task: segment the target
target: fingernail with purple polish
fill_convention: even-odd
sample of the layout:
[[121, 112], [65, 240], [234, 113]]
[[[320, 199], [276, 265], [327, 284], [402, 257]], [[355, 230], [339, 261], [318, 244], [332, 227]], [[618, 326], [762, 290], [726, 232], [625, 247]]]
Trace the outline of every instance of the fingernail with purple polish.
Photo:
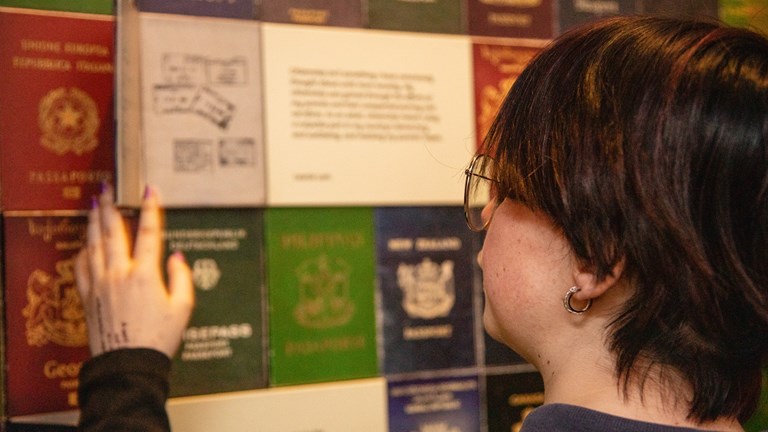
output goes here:
[[175, 250], [173, 253], [173, 255], [179, 259], [184, 262], [186, 262], [185, 256], [184, 256], [183, 252], [179, 250]]

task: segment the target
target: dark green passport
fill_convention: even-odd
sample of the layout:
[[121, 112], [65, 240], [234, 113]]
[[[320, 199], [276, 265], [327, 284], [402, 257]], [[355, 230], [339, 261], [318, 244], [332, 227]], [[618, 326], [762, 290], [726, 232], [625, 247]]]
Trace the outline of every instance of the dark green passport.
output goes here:
[[266, 387], [266, 359], [264, 321], [263, 224], [263, 209], [249, 209], [205, 208], [201, 209], [175, 209], [166, 211], [166, 252], [182, 251], [191, 268], [195, 290], [195, 307], [188, 327], [184, 334], [181, 346], [173, 360], [171, 380], [171, 396], [216, 393]]
[[462, 12], [462, 0], [429, 0], [416, 2], [405, 0], [368, 0], [368, 26], [373, 29], [455, 34], [464, 33], [464, 26]]

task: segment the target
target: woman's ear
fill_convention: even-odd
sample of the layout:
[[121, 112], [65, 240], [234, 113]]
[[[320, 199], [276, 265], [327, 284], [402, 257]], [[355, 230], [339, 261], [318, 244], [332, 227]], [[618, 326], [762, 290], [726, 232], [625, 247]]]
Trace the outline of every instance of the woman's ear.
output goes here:
[[621, 278], [624, 269], [625, 263], [624, 257], [615, 264], [609, 273], [599, 280], [594, 270], [585, 266], [578, 267], [574, 274], [574, 283], [580, 290], [573, 295], [575, 299], [584, 301], [597, 298], [604, 294], [611, 288], [615, 286]]

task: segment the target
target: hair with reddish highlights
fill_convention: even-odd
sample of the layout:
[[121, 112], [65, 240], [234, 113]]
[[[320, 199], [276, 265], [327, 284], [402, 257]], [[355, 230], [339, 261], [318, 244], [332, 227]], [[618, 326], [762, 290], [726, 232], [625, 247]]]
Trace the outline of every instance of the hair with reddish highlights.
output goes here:
[[768, 351], [768, 39], [756, 33], [711, 22], [644, 16], [627, 16], [607, 19], [572, 30], [556, 40], [531, 62], [510, 90], [483, 145], [499, 164], [498, 177], [503, 194], [549, 216], [567, 239], [577, 257], [603, 278], [622, 260], [625, 266], [621, 277], [636, 289], [608, 326], [608, 343], [616, 358], [616, 371], [626, 391], [630, 381], [643, 384], [651, 367], [673, 381], [681, 376], [693, 391], [688, 417], [701, 423], [725, 416], [745, 420], [755, 410]]

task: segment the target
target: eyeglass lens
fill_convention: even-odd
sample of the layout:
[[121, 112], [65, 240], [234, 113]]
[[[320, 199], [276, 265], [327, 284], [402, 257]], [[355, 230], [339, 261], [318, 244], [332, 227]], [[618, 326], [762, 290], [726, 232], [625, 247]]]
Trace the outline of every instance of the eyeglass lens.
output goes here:
[[485, 156], [481, 156], [476, 158], [471, 166], [468, 174], [466, 195], [465, 199], [467, 218], [471, 228], [478, 231], [484, 229], [489, 221], [483, 219], [482, 214], [482, 210], [488, 203], [491, 200], [495, 183], [491, 180], [493, 173], [493, 160]]

